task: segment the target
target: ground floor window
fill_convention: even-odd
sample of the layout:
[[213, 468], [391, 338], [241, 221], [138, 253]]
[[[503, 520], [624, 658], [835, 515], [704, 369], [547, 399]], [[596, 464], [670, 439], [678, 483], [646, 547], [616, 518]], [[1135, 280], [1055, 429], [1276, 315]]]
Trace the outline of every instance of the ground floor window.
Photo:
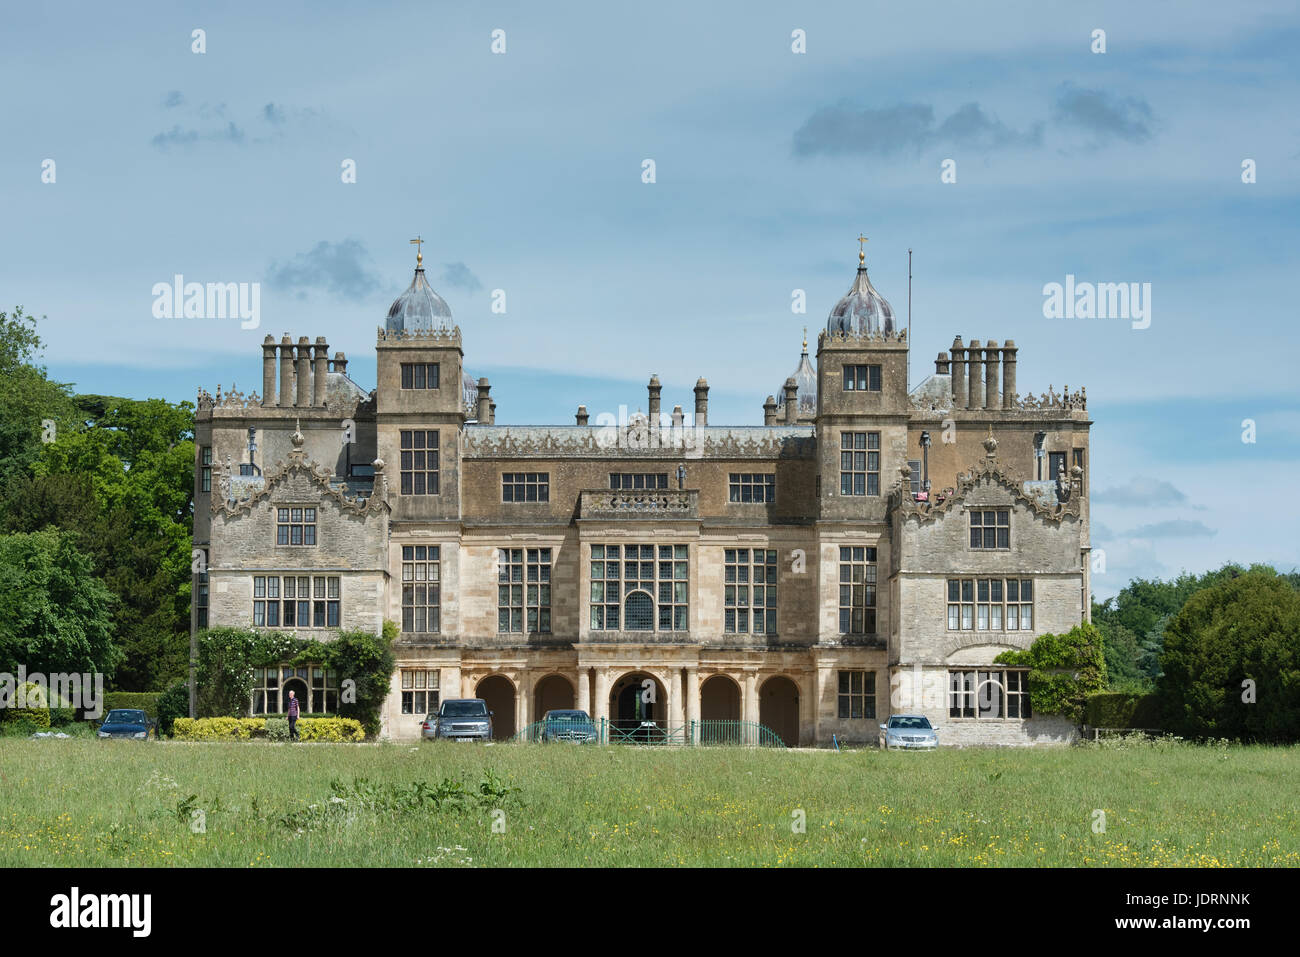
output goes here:
[[254, 669], [252, 702], [251, 711], [253, 715], [286, 713], [288, 707], [289, 691], [295, 691], [301, 713], [336, 713], [339, 705], [339, 681], [337, 671], [315, 664], [304, 665], [284, 665]]
[[867, 719], [875, 717], [875, 671], [845, 671], [838, 671], [838, 718], [843, 719]]
[[401, 669], [401, 714], [426, 715], [437, 711], [439, 703], [439, 670], [417, 670]]
[[1026, 670], [971, 670], [950, 670], [949, 691], [949, 715], [955, 718], [1030, 718], [1031, 714]]

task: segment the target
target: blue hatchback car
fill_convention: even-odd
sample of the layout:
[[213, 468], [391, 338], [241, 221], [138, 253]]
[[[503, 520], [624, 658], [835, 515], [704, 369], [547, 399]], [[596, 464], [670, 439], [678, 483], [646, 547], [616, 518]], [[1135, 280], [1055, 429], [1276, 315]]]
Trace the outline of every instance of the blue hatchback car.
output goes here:
[[136, 709], [114, 709], [106, 715], [96, 734], [99, 739], [128, 739], [143, 740], [147, 739], [151, 725], [144, 710]]

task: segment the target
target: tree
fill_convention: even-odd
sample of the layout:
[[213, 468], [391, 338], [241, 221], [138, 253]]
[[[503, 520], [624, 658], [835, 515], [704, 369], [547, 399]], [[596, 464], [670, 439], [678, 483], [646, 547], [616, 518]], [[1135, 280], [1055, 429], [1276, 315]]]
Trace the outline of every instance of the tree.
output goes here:
[[111, 609], [115, 597], [94, 575], [94, 563], [77, 549], [75, 537], [68, 533], [51, 530], [26, 534], [0, 535], [0, 669], [13, 674], [21, 663], [30, 672], [55, 673], [101, 672], [111, 676], [123, 655], [114, 642]]
[[1084, 622], [1062, 635], [1047, 633], [1035, 640], [1029, 649], [1003, 652], [995, 658], [995, 662], [1029, 667], [1029, 690], [1033, 713], [1060, 715], [1078, 723], [1083, 722], [1087, 695], [1106, 689], [1107, 673], [1101, 634], [1094, 625]]
[[0, 312], [0, 485], [12, 475], [26, 472], [41, 450], [43, 441], [51, 437], [44, 423], [53, 422], [55, 435], [75, 426], [75, 413], [69, 385], [49, 381], [44, 368], [33, 364], [42, 347], [42, 341], [36, 331], [35, 319], [18, 306], [10, 313]]
[[1300, 740], [1300, 594], [1287, 578], [1261, 566], [1246, 573], [1220, 582], [1192, 596], [1167, 626], [1160, 663], [1163, 672], [1157, 686], [1168, 730], [1193, 738], [1222, 737], [1252, 741], [1282, 742]]

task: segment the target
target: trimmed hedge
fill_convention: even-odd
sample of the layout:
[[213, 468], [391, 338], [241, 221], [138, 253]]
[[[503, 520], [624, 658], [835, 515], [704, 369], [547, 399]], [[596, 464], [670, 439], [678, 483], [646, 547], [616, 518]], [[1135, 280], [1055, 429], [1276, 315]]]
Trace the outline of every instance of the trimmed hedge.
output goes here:
[[[286, 718], [245, 718], [215, 717], [195, 719], [178, 718], [173, 722], [172, 733], [174, 739], [188, 741], [248, 740], [253, 739], [288, 740], [288, 723]], [[336, 742], [363, 741], [365, 736], [361, 723], [355, 719], [333, 717], [303, 718], [298, 721], [297, 730], [301, 741]]]
[[[13, 725], [22, 725], [24, 731], [29, 727], [37, 731], [48, 730], [51, 726], [51, 710], [47, 707], [48, 699], [45, 689], [35, 683], [27, 682], [23, 689], [16, 689], [13, 701], [9, 702], [7, 707], [0, 709], [0, 722]], [[18, 690], [23, 690], [25, 707], [21, 708], [16, 706]]]
[[1107, 728], [1132, 728], [1153, 729], [1162, 727], [1159, 698], [1154, 694], [1134, 694], [1111, 692], [1104, 692], [1088, 696], [1086, 722], [1090, 727]]

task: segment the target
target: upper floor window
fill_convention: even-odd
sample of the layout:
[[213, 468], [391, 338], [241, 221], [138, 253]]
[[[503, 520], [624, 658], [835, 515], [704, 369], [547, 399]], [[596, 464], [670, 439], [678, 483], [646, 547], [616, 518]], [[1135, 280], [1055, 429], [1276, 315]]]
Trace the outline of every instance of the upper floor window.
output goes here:
[[317, 544], [316, 508], [308, 507], [277, 507], [277, 545], [296, 545], [313, 546]]
[[551, 548], [507, 549], [503, 548], [498, 550], [498, 631], [504, 633], [551, 633], [551, 584], [552, 552]]
[[847, 496], [880, 495], [880, 432], [841, 432], [841, 495]]
[[199, 567], [201, 570], [196, 573], [195, 605], [196, 615], [196, 627], [200, 629], [208, 628], [209, 598], [209, 578], [207, 568], [207, 552], [205, 549], [202, 553], [202, 561]]
[[400, 474], [400, 493], [406, 495], [439, 494], [439, 432], [435, 430], [400, 430], [401, 453]]
[[502, 502], [549, 502], [549, 473], [502, 473]]
[[839, 629], [842, 634], [855, 635], [875, 635], [876, 629], [877, 548], [871, 547], [845, 547], [840, 547], [839, 566]]
[[774, 473], [730, 473], [729, 490], [729, 501], [735, 503], [774, 503]]
[[843, 390], [848, 391], [881, 391], [881, 365], [845, 365], [843, 369]]
[[973, 509], [969, 511], [970, 533], [970, 548], [975, 549], [1009, 549], [1009, 510], [985, 510]]
[[401, 368], [401, 389], [439, 389], [439, 363], [402, 363]]
[[1008, 631], [1033, 629], [1033, 579], [951, 579], [947, 581], [948, 615], [948, 630]]
[[668, 485], [668, 473], [610, 473], [610, 490], [666, 489]]
[[440, 631], [440, 546], [402, 546], [402, 631], [412, 633], [436, 633]]
[[777, 584], [777, 554], [775, 550], [753, 549], [725, 549], [724, 554], [724, 625], [726, 633], [774, 634], [776, 630]]
[[1049, 466], [1049, 473], [1047, 477], [1048, 481], [1053, 481], [1057, 480], [1061, 472], [1066, 470], [1066, 465], [1067, 453], [1063, 452], [1048, 452]]
[[259, 627], [338, 628], [341, 622], [341, 585], [339, 576], [284, 576], [272, 575], [253, 577], [253, 625]]
[[211, 492], [212, 458], [212, 448], [208, 446], [201, 447], [200, 458], [200, 492]]
[[688, 546], [678, 545], [591, 545], [590, 578], [590, 621], [592, 630], [635, 630], [688, 631], [688, 587], [689, 571]]

